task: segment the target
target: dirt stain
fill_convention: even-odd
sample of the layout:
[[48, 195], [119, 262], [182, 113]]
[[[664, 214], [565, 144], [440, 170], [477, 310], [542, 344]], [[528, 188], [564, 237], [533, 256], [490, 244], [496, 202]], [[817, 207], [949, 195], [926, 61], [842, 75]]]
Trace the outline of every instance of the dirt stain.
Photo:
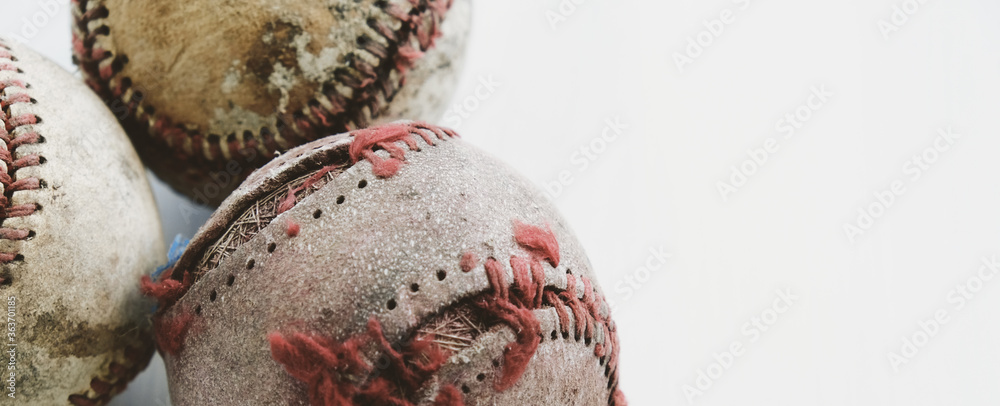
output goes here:
[[132, 339], [137, 330], [133, 325], [125, 325], [114, 327], [108, 324], [92, 324], [86, 321], [76, 322], [70, 320], [68, 310], [63, 304], [57, 304], [55, 310], [51, 312], [44, 312], [37, 315], [35, 326], [27, 332], [26, 339], [32, 345], [47, 349], [49, 356], [53, 358], [72, 357], [84, 358], [100, 355], [126, 346]]

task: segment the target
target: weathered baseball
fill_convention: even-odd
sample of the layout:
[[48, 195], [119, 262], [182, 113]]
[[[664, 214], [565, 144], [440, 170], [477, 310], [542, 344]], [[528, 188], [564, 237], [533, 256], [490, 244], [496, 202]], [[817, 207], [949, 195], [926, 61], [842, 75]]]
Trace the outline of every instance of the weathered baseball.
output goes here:
[[75, 0], [74, 54], [87, 80], [122, 119], [145, 164], [174, 188], [204, 204], [218, 205], [251, 171], [272, 159], [275, 153], [315, 139], [400, 118], [438, 120], [456, 84], [469, 26], [469, 0], [247, 0], [215, 1]]
[[70, 74], [24, 47], [0, 40], [0, 179], [2, 224], [0, 228], [0, 295], [8, 304], [2, 348], [6, 365], [1, 372], [3, 391], [2, 402], [36, 405], [101, 405], [121, 389], [146, 365], [152, 354], [148, 316], [149, 300], [141, 296], [136, 278], [154, 268], [165, 255], [158, 216], [142, 164], [116, 120], [97, 96]]
[[154, 321], [158, 344], [167, 366], [172, 400], [179, 405], [335, 405], [485, 405], [626, 404], [618, 386], [616, 329], [581, 246], [549, 202], [538, 191], [504, 165], [457, 139], [452, 131], [418, 123], [401, 122], [322, 139], [291, 150], [252, 175], [201, 228], [168, 277], [156, 284], [146, 281], [145, 288], [162, 302]]

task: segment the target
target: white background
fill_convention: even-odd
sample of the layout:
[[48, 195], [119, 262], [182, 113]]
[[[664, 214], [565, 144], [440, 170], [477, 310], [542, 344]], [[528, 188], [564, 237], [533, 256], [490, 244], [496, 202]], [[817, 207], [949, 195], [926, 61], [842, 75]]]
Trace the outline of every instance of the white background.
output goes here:
[[[842, 0], [834, 2], [783, 0], [640, 1], [634, 0], [477, 0], [466, 68], [454, 101], [471, 107], [467, 117], [452, 115], [441, 123], [457, 128], [466, 140], [497, 155], [551, 193], [587, 249], [607, 296], [614, 301], [622, 346], [621, 385], [632, 404], [769, 405], [996, 405], [1000, 400], [1000, 282], [976, 278], [982, 259], [1000, 255], [1000, 137], [1000, 3], [988, 0], [910, 1], [906, 21], [884, 36], [881, 27], [905, 1]], [[25, 21], [48, 19], [27, 42], [71, 70], [69, 12], [64, 0], [51, 18], [34, 2], [4, 0], [0, 15], [0, 33], [24, 35]], [[190, 236], [209, 213], [202, 208], [185, 220], [181, 213], [193, 207], [154, 182], [168, 240], [178, 233]], [[158, 359], [114, 404], [165, 404], [167, 396], [162, 364]], [[869, 208], [879, 215], [853, 242], [844, 230]], [[737, 191], [723, 195], [718, 187], [743, 165], [751, 173]], [[833, 95], [814, 111], [804, 109], [813, 87], [824, 87]], [[931, 151], [941, 128], [959, 135], [945, 152]], [[788, 113], [811, 117], [787, 139], [783, 119]], [[783, 314], [772, 310], [780, 288], [797, 297]], [[948, 321], [927, 335], [918, 323], [944, 311]], [[904, 190], [883, 206], [875, 196], [897, 180]], [[763, 164], [747, 163], [748, 151], [776, 144]], [[607, 119], [628, 125], [622, 133], [602, 135]], [[914, 155], [925, 155], [935, 161], [915, 174]], [[651, 260], [651, 249], [672, 254], [663, 266]], [[960, 299], [955, 287], [968, 284], [978, 291]], [[490, 78], [501, 85], [491, 92], [476, 88]], [[737, 357], [723, 355], [735, 341], [743, 346]], [[731, 24], [713, 23], [726, 9], [732, 13]], [[755, 317], [771, 321], [766, 331], [752, 326]], [[696, 56], [680, 70], [676, 55]], [[904, 339], [922, 344], [903, 355]], [[554, 187], [566, 170], [572, 180]], [[694, 49], [688, 38], [710, 45]], [[906, 361], [893, 367], [891, 353]]]

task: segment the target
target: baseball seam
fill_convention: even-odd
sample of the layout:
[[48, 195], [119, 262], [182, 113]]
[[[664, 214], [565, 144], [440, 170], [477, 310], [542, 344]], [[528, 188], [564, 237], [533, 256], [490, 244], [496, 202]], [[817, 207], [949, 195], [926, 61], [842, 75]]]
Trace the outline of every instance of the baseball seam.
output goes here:
[[[38, 102], [28, 94], [30, 84], [21, 79], [0, 80], [0, 141], [0, 206], [4, 210], [0, 214], [0, 240], [19, 241], [29, 240], [35, 236], [34, 230], [5, 227], [2, 222], [9, 218], [30, 216], [41, 208], [37, 203], [31, 203], [16, 205], [12, 203], [14, 193], [18, 191], [37, 189], [44, 186], [44, 181], [34, 177], [27, 177], [15, 180], [17, 169], [39, 165], [45, 162], [45, 158], [37, 154], [30, 154], [16, 157], [18, 147], [28, 144], [44, 143], [44, 138], [34, 131], [33, 125], [41, 123], [42, 119], [35, 114], [29, 113], [14, 115], [11, 106], [17, 104], [34, 104]], [[19, 67], [17, 58], [5, 44], [0, 43], [0, 71], [13, 72], [17, 75], [24, 74], [23, 70]], [[22, 262], [25, 258], [16, 250], [0, 252], [0, 263]], [[12, 283], [13, 275], [5, 274], [0, 277], [0, 285], [8, 285]], [[28, 130], [19, 131], [22, 127]]]
[[[407, 72], [426, 51], [433, 47], [436, 39], [441, 35], [440, 26], [453, 0], [408, 0], [412, 7], [409, 11], [389, 2], [379, 2], [385, 12], [400, 22], [398, 31], [372, 18], [367, 23], [372, 32], [357, 36], [358, 49], [348, 55], [348, 63], [335, 71], [333, 81], [322, 84], [317, 92], [298, 112], [278, 114], [275, 128], [246, 129], [228, 134], [204, 134], [197, 130], [191, 130], [142, 103], [143, 93], [135, 89], [131, 78], [119, 75], [128, 61], [127, 55], [116, 54], [114, 50], [101, 48], [97, 43], [98, 37], [111, 36], [111, 29], [105, 22], [110, 10], [97, 0], [72, 0], [78, 5], [72, 9], [76, 22], [74, 29], [74, 60], [81, 68], [88, 84], [109, 102], [122, 102], [127, 109], [126, 122], [135, 123], [143, 133], [137, 141], [167, 147], [178, 157], [194, 159], [192, 164], [215, 170], [222, 160], [248, 158], [242, 151], [252, 149], [262, 152], [254, 156], [266, 157], [295, 145], [330, 134], [366, 127], [372, 118], [378, 116], [380, 99], [391, 101], [405, 82]], [[360, 55], [361, 50], [380, 61], [374, 66]], [[388, 46], [372, 38], [371, 34], [378, 35]], [[350, 95], [342, 94], [340, 88], [349, 89]]]

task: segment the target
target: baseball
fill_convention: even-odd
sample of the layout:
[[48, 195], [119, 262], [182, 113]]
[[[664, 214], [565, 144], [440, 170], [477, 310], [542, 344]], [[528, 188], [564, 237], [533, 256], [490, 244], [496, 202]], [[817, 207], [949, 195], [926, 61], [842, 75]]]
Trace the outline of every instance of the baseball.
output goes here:
[[148, 299], [142, 297], [137, 278], [156, 267], [165, 255], [157, 212], [143, 168], [126, 135], [102, 102], [78, 79], [28, 49], [0, 39], [0, 185], [3, 214], [0, 229], [0, 295], [7, 304], [3, 342], [4, 366], [1, 373], [5, 401], [33, 405], [103, 405], [147, 365], [153, 351], [149, 336]]
[[583, 249], [566, 223], [538, 190], [498, 161], [460, 141], [453, 131], [415, 122], [398, 122], [313, 141], [290, 151], [251, 175], [197, 233], [185, 253], [161, 281], [145, 280], [143, 289], [161, 302], [154, 320], [158, 348], [165, 358], [172, 400], [178, 405], [312, 404], [481, 405], [504, 404], [626, 404], [618, 385], [618, 343], [615, 323]]
[[250, 173], [280, 152], [318, 138], [401, 118], [431, 120], [440, 118], [456, 84], [469, 28], [470, 8], [468, 0], [327, 0], [323, 1], [271, 0], [161, 2], [157, 1], [83, 0], [74, 3], [74, 55], [89, 85], [108, 102], [110, 109], [119, 116], [144, 162], [162, 179], [199, 203], [216, 206]]

